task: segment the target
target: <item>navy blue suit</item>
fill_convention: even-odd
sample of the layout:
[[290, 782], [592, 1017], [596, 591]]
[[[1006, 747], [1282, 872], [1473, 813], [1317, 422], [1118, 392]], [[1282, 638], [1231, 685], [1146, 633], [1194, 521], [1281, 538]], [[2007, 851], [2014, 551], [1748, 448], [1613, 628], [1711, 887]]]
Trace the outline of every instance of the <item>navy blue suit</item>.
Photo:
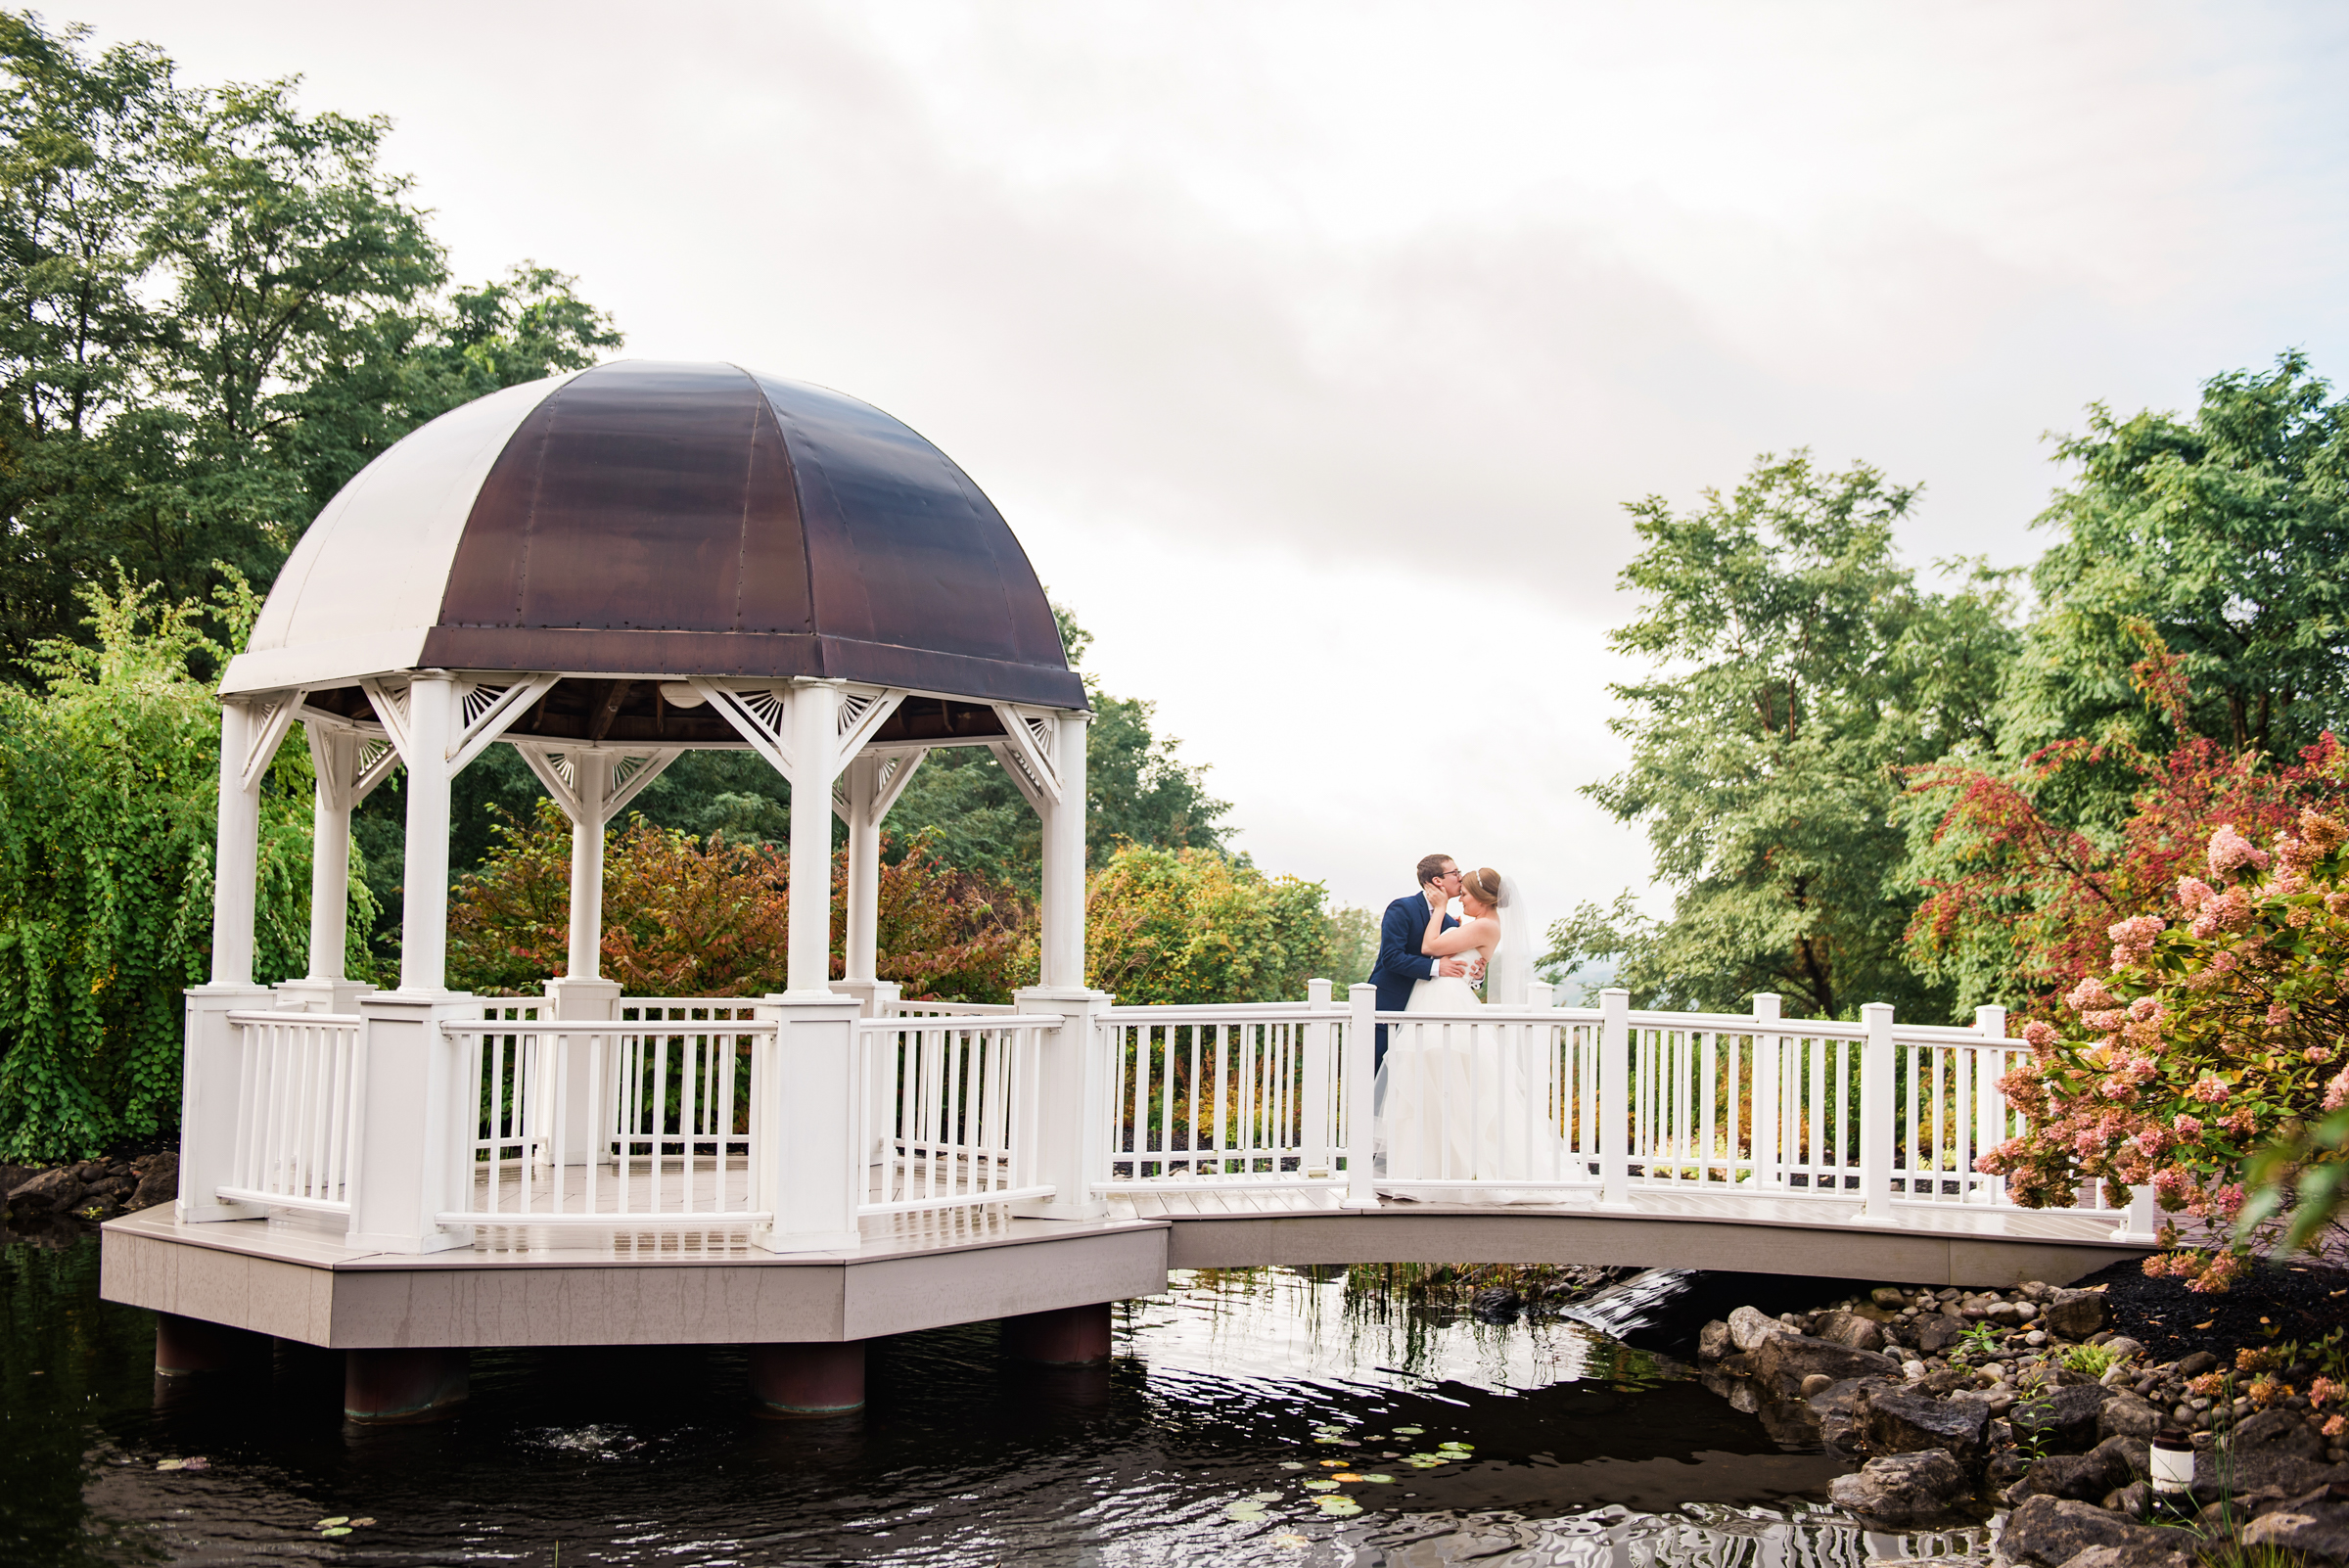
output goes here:
[[[1439, 958], [1421, 952], [1431, 907], [1423, 894], [1416, 893], [1392, 901], [1383, 914], [1378, 954], [1369, 977], [1377, 992], [1376, 1006], [1380, 1012], [1402, 1011], [1407, 1004], [1413, 984], [1419, 980], [1436, 978]], [[1387, 1047], [1387, 1026], [1380, 1024], [1375, 1033], [1374, 1063], [1382, 1063]], [[1460, 925], [1456, 918], [1446, 912], [1442, 929], [1449, 930]]]

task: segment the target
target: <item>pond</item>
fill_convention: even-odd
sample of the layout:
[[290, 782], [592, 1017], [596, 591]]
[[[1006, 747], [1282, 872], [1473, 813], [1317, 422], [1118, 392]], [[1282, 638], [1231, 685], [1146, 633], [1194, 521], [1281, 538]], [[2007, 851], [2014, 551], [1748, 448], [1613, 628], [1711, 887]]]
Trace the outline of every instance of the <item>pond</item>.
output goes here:
[[908, 1335], [871, 1347], [866, 1410], [844, 1418], [777, 1422], [750, 1414], [740, 1348], [475, 1353], [470, 1405], [435, 1426], [360, 1430], [343, 1425], [334, 1359], [292, 1356], [247, 1379], [159, 1381], [152, 1376], [152, 1315], [98, 1300], [95, 1235], [61, 1246], [13, 1241], [0, 1251], [6, 1365], [0, 1369], [0, 1556], [13, 1563], [614, 1563], [1261, 1564], [1704, 1564], [1708, 1568], [1862, 1568], [1872, 1560], [1986, 1557], [1985, 1530], [1868, 1536], [1823, 1502], [1843, 1460], [1777, 1442], [1650, 1344], [1681, 1330], [1628, 1327], [1660, 1315], [1641, 1307], [1696, 1288], [1683, 1276], [1650, 1276], [1592, 1314], [1627, 1337], [1571, 1318], [1495, 1323], [1410, 1301], [1344, 1270], [1259, 1269], [1176, 1275], [1169, 1293], [1119, 1307], [1115, 1361], [1101, 1369], [1043, 1369], [1002, 1358], [992, 1324]]

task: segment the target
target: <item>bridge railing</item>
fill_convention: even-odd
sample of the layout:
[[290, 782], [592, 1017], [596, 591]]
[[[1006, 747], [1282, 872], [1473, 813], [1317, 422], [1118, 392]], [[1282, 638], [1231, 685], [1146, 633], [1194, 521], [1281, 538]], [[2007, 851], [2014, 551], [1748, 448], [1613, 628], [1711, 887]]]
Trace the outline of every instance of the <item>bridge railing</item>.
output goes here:
[[[1378, 1013], [1367, 986], [1341, 1001], [1317, 981], [1306, 1003], [1107, 1008], [1096, 1027], [1108, 1106], [1096, 1193], [1340, 1186], [1349, 1204], [1374, 1204], [1380, 1191], [1456, 1200], [1573, 1201], [1578, 1192], [1618, 1207], [1640, 1191], [1674, 1190], [1750, 1200], [1857, 1204], [1865, 1220], [1889, 1222], [1917, 1206], [2009, 1207], [2002, 1180], [1977, 1170], [1977, 1160], [2023, 1127], [1996, 1086], [2026, 1045], [2006, 1036], [2004, 1008], [1981, 1008], [1972, 1027], [1896, 1025], [1889, 1005], [1869, 1005], [1859, 1022], [1783, 1019], [1771, 995], [1745, 1015], [1633, 1010], [1618, 990], [1596, 1009], [1553, 1006], [1549, 987], [1535, 985], [1524, 1002], [1445, 1013]], [[2149, 1190], [2136, 1193], [2119, 1234], [2149, 1234], [2154, 1224]], [[2107, 1209], [2101, 1193], [2086, 1189], [2080, 1210]]]

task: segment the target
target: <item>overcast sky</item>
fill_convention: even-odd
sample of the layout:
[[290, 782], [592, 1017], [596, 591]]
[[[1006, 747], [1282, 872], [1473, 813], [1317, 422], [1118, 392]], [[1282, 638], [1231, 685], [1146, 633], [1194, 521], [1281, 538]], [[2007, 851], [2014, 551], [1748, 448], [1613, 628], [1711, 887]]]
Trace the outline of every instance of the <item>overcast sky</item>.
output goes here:
[[389, 164], [410, 172], [464, 279], [530, 257], [575, 272], [643, 356], [732, 360], [848, 391], [899, 416], [958, 459], [1007, 515], [1047, 584], [1099, 638], [1089, 661], [1116, 693], [1146, 696], [1233, 807], [1240, 849], [1361, 903], [1407, 892], [1409, 863], [1431, 849], [1523, 874], [1543, 917], [1648, 881], [1646, 845], [1577, 793], [1620, 766], [1604, 633], [1635, 610], [1613, 584], [1634, 544], [1620, 503], [1732, 484], [1758, 452], [1806, 445], [1833, 465], [1861, 457], [1926, 490], [1903, 545], [1917, 562], [1963, 552], [2016, 564], [2041, 547], [2029, 525], [2056, 479], [2043, 435], [2078, 427], [2083, 405], [2187, 407], [2203, 378], [2305, 346], [2322, 374], [2348, 375], [2349, 7], [2244, 4], [1643, 5], [588, 4], [119, 3], [45, 6], [46, 16], [162, 46], [197, 82], [302, 74], [305, 106], [392, 115]]

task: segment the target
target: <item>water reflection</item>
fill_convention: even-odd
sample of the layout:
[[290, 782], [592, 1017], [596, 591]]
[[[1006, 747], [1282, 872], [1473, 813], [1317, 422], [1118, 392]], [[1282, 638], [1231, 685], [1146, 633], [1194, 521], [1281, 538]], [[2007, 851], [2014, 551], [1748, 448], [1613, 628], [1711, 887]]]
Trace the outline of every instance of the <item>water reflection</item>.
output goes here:
[[1786, 1447], [1669, 1360], [1569, 1320], [1493, 1324], [1356, 1288], [1337, 1272], [1267, 1269], [1183, 1275], [1169, 1293], [1120, 1310], [1117, 1360], [1105, 1369], [1036, 1368], [1003, 1358], [990, 1324], [906, 1336], [872, 1347], [864, 1413], [805, 1423], [762, 1421], [752, 1414], [739, 1347], [477, 1353], [471, 1402], [453, 1421], [428, 1427], [345, 1428], [330, 1359], [292, 1353], [250, 1374], [175, 1381], [159, 1407], [148, 1314], [97, 1301], [95, 1243], [36, 1254], [20, 1244], [1, 1253], [0, 1474], [0, 1559], [32, 1563], [622, 1563], [1252, 1564], [1590, 1563], [1595, 1568], [1860, 1568], [1873, 1558], [1984, 1556], [1981, 1534], [1866, 1538], [1820, 1500], [1841, 1463], [1799, 1442]]

